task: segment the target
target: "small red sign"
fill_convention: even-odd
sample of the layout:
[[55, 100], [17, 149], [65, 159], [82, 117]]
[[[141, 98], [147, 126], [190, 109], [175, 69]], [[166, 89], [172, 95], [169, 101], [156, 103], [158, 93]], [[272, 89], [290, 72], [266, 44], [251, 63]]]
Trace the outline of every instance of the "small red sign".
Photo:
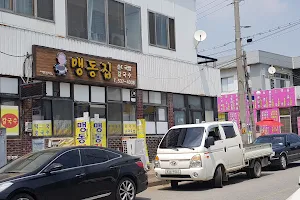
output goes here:
[[16, 115], [9, 113], [2, 116], [2, 118], [1, 123], [3, 127], [8, 128], [13, 128], [17, 126], [18, 124], [18, 117]]

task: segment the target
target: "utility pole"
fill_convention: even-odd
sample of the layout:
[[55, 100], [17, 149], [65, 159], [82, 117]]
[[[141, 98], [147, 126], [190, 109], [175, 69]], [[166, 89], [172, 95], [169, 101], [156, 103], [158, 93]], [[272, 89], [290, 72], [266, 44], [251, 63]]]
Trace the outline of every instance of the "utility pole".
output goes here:
[[246, 109], [245, 88], [245, 71], [243, 66], [242, 53], [242, 44], [240, 21], [239, 4], [239, 0], [233, 0], [234, 7], [235, 27], [235, 35], [236, 55], [237, 72], [238, 88], [239, 104], [240, 118], [240, 123], [242, 130], [242, 139], [244, 144], [248, 144], [248, 137], [245, 130], [246, 126]]
[[245, 74], [245, 79], [247, 94], [249, 102], [249, 108], [250, 118], [249, 123], [250, 121], [250, 130], [252, 134], [251, 135], [252, 143], [256, 138], [256, 130], [253, 112], [253, 107], [252, 94], [252, 90], [249, 84], [250, 76], [249, 71], [247, 69], [247, 60], [246, 53], [244, 50], [243, 53], [244, 66]]

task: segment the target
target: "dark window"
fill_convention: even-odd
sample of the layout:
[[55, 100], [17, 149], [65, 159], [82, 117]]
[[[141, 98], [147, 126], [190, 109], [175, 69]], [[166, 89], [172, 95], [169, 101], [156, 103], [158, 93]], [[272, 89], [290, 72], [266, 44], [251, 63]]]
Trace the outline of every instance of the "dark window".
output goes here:
[[119, 46], [125, 47], [125, 33], [124, 14], [124, 4], [116, 1], [110, 0], [108, 2], [108, 14], [109, 34], [109, 43], [114, 45]]
[[151, 12], [148, 13], [149, 19], [149, 30], [150, 40], [150, 44], [155, 45], [156, 45], [156, 38], [155, 29], [156, 31], [155, 26], [155, 14]]
[[132, 49], [141, 50], [141, 18], [140, 20], [141, 13], [140, 8], [135, 7], [131, 5], [125, 4], [125, 15], [126, 27], [127, 47], [128, 47]]
[[18, 0], [13, 2], [15, 3], [15, 12], [18, 13], [26, 15], [30, 15], [33, 16], [34, 14], [34, 8], [33, 10], [34, 6], [34, 1], [32, 0], [21, 0], [23, 1]]
[[194, 109], [198, 109], [198, 110], [202, 108], [201, 105], [201, 101], [200, 97], [196, 96], [188, 96], [188, 100], [189, 108]]
[[12, 9], [12, 0], [0, 0], [0, 8], [7, 9]]
[[208, 135], [209, 137], [213, 137], [215, 140], [216, 141], [221, 140], [220, 132], [218, 127], [211, 127], [209, 130], [209, 134]]
[[74, 106], [73, 101], [67, 100], [53, 100], [52, 102], [53, 126], [53, 132], [54, 136], [61, 136], [59, 137], [66, 136], [72, 136], [72, 130], [73, 114]]
[[292, 143], [291, 144], [300, 142], [300, 140], [299, 136], [298, 136], [294, 134], [290, 135], [288, 135], [288, 142]]
[[53, 82], [53, 96], [56, 97], [60, 97], [60, 83], [58, 82]]
[[213, 110], [213, 100], [215, 99], [208, 97], [204, 97], [204, 104], [205, 110]]
[[174, 94], [173, 97], [173, 104], [174, 108], [185, 108], [184, 97], [184, 95]]
[[107, 152], [103, 150], [97, 149], [82, 149], [81, 152], [83, 165], [89, 165], [94, 164], [101, 163], [105, 162], [109, 160], [109, 156]]
[[236, 137], [236, 134], [234, 129], [233, 126], [222, 126], [225, 133], [227, 139]]
[[105, 4], [105, 0], [88, 0], [88, 21], [89, 27], [88, 25], [89, 39], [92, 40], [102, 42], [106, 42], [106, 23]]
[[54, 19], [53, 14], [54, 14], [53, 9], [53, 0], [37, 0], [37, 17], [45, 19], [52, 20]]
[[169, 18], [169, 34], [170, 40], [169, 38], [170, 42], [170, 49], [171, 49], [175, 50], [176, 48], [176, 44], [175, 37], [176, 39], [175, 34], [175, 24], [174, 19]]
[[74, 168], [74, 167], [78, 167], [82, 164], [80, 164], [80, 160], [79, 151], [77, 150], [72, 150], [63, 154], [54, 161], [53, 163], [58, 163], [62, 165], [63, 165], [63, 169]]
[[68, 22], [68, 35], [81, 38], [88, 39], [87, 28], [87, 5], [86, 1], [80, 0], [67, 0], [67, 4]]
[[174, 117], [175, 125], [181, 125], [186, 124], [186, 116], [184, 111], [174, 111]]
[[89, 112], [89, 104], [87, 103], [75, 103], [74, 110], [74, 114], [75, 118], [79, 118], [84, 116], [82, 115], [86, 112]]

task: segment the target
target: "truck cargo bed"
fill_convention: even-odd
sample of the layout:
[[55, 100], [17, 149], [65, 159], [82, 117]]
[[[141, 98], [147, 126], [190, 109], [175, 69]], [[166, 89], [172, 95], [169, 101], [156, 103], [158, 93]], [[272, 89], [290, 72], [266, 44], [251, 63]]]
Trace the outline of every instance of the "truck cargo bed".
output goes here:
[[272, 148], [272, 144], [246, 144], [248, 145], [244, 145], [244, 155], [245, 161], [248, 161], [256, 158], [268, 156], [272, 155], [273, 151]]

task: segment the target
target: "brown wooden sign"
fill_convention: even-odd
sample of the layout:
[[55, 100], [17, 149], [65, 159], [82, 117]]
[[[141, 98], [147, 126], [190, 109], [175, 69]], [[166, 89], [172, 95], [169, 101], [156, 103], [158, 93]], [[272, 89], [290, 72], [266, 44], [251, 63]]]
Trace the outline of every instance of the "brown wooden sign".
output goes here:
[[34, 59], [33, 76], [40, 79], [67, 82], [81, 83], [95, 85], [105, 85], [122, 87], [129, 88], [135, 88], [137, 85], [137, 64], [135, 63], [88, 55], [67, 51], [39, 46], [33, 45], [33, 51]]

